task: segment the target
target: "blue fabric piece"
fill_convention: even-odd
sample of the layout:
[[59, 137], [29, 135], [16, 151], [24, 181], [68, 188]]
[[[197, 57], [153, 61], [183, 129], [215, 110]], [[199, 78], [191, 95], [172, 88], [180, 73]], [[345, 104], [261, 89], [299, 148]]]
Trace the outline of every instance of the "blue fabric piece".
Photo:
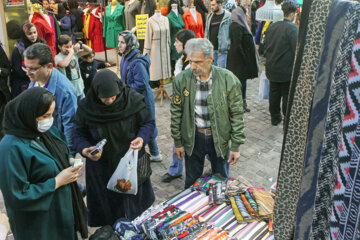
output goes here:
[[113, 227], [116, 232], [123, 236], [124, 235], [126, 231], [130, 231], [137, 232], [135, 227], [131, 222], [129, 219], [125, 218], [120, 218], [115, 222]]
[[68, 13], [67, 15], [60, 19], [60, 26], [61, 34], [65, 34], [71, 37], [72, 38], [72, 42], [75, 43], [75, 39], [72, 33], [71, 22], [71, 17]]
[[265, 22], [263, 21], [259, 23], [256, 33], [255, 38], [255, 42], [257, 45], [260, 44], [262, 29], [265, 24]]
[[[65, 75], [61, 74], [57, 69], [53, 68], [48, 84], [47, 88], [55, 97], [56, 106], [53, 114], [54, 120], [54, 124], [60, 131], [64, 133], [71, 154], [73, 155], [75, 154], [75, 150], [73, 146], [73, 142], [72, 138], [73, 132], [74, 118], [77, 108], [77, 99], [74, 87]], [[31, 82], [28, 87], [30, 88], [34, 87], [35, 82]]]

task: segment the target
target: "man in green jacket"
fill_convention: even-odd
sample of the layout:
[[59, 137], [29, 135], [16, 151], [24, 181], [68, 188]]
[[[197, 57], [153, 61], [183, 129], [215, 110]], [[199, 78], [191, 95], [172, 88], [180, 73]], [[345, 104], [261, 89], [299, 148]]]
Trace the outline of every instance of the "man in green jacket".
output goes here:
[[232, 165], [236, 163], [240, 157], [239, 146], [245, 142], [242, 98], [240, 81], [229, 71], [212, 65], [213, 59], [213, 47], [210, 41], [206, 39], [190, 39], [184, 48], [190, 62], [191, 69], [186, 70], [178, 75], [173, 83], [173, 97], [171, 107], [171, 133], [175, 143], [175, 153], [181, 161], [185, 156], [185, 165], [186, 171], [185, 188], [190, 187], [202, 174], [204, 165], [205, 155], [207, 154], [210, 160], [213, 174], [218, 173], [225, 177], [229, 177], [229, 164]]

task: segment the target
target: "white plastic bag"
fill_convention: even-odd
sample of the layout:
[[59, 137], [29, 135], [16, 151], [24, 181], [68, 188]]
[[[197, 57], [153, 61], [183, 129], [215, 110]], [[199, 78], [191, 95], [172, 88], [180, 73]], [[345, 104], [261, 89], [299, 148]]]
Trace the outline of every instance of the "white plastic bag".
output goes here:
[[120, 161], [115, 171], [111, 177], [107, 185], [108, 189], [119, 193], [136, 195], [138, 190], [137, 177], [137, 169], [138, 155], [138, 151], [130, 148], [123, 158]]
[[258, 96], [259, 100], [264, 100], [269, 99], [269, 81], [266, 76], [265, 71], [262, 71], [260, 78], [259, 87], [259, 91]]

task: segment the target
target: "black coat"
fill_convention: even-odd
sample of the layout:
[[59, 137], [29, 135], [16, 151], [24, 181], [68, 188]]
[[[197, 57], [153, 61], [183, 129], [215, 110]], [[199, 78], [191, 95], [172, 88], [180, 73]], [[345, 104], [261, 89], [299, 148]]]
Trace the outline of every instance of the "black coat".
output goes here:
[[258, 68], [256, 58], [256, 52], [255, 45], [252, 34], [247, 31], [247, 29], [239, 24], [232, 21], [229, 31], [230, 43], [230, 50], [228, 51], [227, 62], [227, 69], [233, 72], [239, 80], [243, 80], [250, 79], [258, 77]]
[[269, 26], [265, 33], [265, 52], [266, 62], [265, 67], [266, 71], [266, 75], [269, 80], [275, 82], [289, 82], [291, 79], [293, 66], [295, 58], [297, 40], [299, 31], [297, 26], [293, 23], [286, 19], [283, 21], [275, 22]]
[[[11, 67], [10, 69], [10, 64], [7, 56], [5, 52], [2, 47], [2, 45], [0, 42], [0, 70], [1, 68], [0, 77], [0, 120], [1, 122], [2, 123], [5, 107], [7, 103], [11, 100], [11, 95], [8, 87], [7, 84], [8, 77], [10, 73]], [[0, 125], [0, 131], [2, 130], [2, 125], [1, 123]], [[0, 132], [0, 138], [1, 140], [2, 135]]]
[[22, 92], [27, 89], [30, 82], [30, 79], [22, 69], [24, 58], [22, 54], [23, 50], [20, 49], [16, 46], [13, 51], [11, 60], [12, 62], [12, 69], [10, 77], [10, 82], [11, 88], [12, 98], [14, 98]]

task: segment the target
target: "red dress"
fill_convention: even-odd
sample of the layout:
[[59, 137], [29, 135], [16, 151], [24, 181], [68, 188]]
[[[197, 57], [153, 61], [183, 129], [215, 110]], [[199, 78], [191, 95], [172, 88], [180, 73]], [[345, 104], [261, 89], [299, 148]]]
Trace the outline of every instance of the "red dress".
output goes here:
[[55, 33], [52, 28], [44, 17], [40, 14], [35, 12], [31, 21], [36, 27], [37, 28], [38, 36], [42, 38], [46, 41], [46, 44], [50, 47], [52, 51], [53, 57], [54, 58], [56, 54], [56, 42], [54, 41], [54, 37]]
[[185, 25], [185, 29], [187, 29], [191, 30], [195, 33], [198, 38], [202, 38], [204, 37], [203, 24], [202, 17], [200, 13], [196, 11], [197, 23], [191, 14], [190, 9], [185, 13], [184, 12], [183, 18]]
[[96, 7], [98, 8], [94, 9], [89, 13], [91, 14], [89, 24], [88, 34], [89, 38], [92, 42], [91, 46], [95, 53], [96, 52], [103, 52], [104, 50], [103, 31], [103, 23], [102, 25], [103, 19], [103, 14], [105, 10], [103, 7], [103, 11], [101, 15], [100, 13], [99, 15], [100, 7]]

